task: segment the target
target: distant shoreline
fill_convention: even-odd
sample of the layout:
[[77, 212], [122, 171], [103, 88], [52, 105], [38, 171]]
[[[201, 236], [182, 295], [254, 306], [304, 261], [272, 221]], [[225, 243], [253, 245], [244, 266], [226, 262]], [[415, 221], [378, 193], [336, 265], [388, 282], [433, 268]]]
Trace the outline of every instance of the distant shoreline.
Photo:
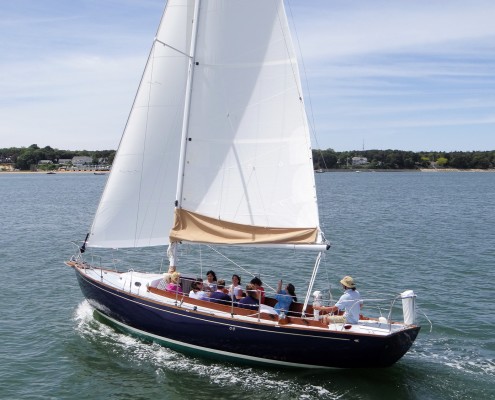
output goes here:
[[495, 169], [460, 169], [450, 168], [446, 168], [444, 169], [420, 169], [420, 172], [434, 173], [439, 172], [495, 172]]
[[[416, 173], [420, 172], [425, 173], [439, 173], [466, 172], [471, 173], [475, 172], [494, 173], [495, 169], [465, 169], [446, 168], [442, 169], [416, 169], [412, 170], [408, 169], [331, 169], [323, 170], [323, 173], [333, 173], [337, 172], [350, 173], [356, 172], [363, 173], [386, 172], [389, 173], [401, 173], [399, 172]], [[91, 171], [16, 171], [0, 171], [0, 175], [5, 174], [36, 174], [40, 175], [53, 174], [87, 174], [106, 175], [110, 173], [110, 171], [97, 171], [93, 170]]]
[[100, 175], [105, 174], [109, 174], [110, 171], [96, 171], [91, 171], [39, 171], [0, 171], [0, 175], [5, 174], [36, 174], [40, 175], [53, 174], [95, 174]]
[[352, 168], [348, 169], [331, 169], [323, 170], [323, 173], [344, 172], [349, 173], [353, 172], [366, 173], [380, 172], [401, 173], [399, 172], [416, 173], [420, 172], [429, 173], [437, 173], [460, 172], [487, 172], [491, 173], [495, 172], [495, 169], [462, 169], [450, 168], [436, 169], [432, 168], [428, 169], [427, 168], [417, 169], [361, 169]]

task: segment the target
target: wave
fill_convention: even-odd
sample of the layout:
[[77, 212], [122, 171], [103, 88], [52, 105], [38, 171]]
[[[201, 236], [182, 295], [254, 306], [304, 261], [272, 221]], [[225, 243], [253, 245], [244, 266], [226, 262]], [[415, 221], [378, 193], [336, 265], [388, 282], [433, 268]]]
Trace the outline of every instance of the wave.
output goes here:
[[484, 352], [483, 347], [473, 340], [471, 343], [460, 337], [452, 337], [452, 334], [447, 337], [436, 337], [432, 334], [430, 338], [423, 333], [421, 340], [417, 341], [408, 354], [412, 358], [441, 365], [462, 373], [464, 375], [470, 375], [478, 379], [483, 379], [483, 377], [490, 379], [495, 377], [495, 360], [490, 357], [490, 352]]
[[[295, 371], [254, 368], [187, 356], [157, 344], [149, 344], [119, 332], [93, 318], [93, 309], [86, 300], [77, 307], [74, 318], [78, 334], [98, 348], [102, 358], [113, 358], [112, 362], [124, 367], [133, 366], [135, 370], [152, 370], [158, 385], [170, 386], [171, 382], [180, 381], [182, 386], [180, 394], [195, 398], [199, 380], [203, 396], [207, 392], [214, 396], [218, 391], [223, 399], [237, 399], [241, 394], [249, 395], [255, 387], [257, 394], [275, 399], [289, 398], [310, 400], [317, 399], [361, 399], [364, 390], [371, 396], [393, 396], [398, 394], [407, 399], [411, 392], [421, 393], [425, 390], [424, 371], [435, 371], [442, 382], [441, 393], [454, 395], [453, 381], [461, 381], [473, 390], [472, 383], [478, 383], [478, 392], [483, 398], [484, 388], [492, 379], [495, 372], [495, 364], [492, 358], [483, 358], [478, 347], [472, 346], [463, 346], [464, 350], [460, 352], [458, 340], [434, 336], [437, 334], [423, 334], [422, 339], [416, 343], [406, 357], [393, 367], [384, 369], [354, 370]], [[429, 387], [429, 394], [434, 393], [436, 389]], [[191, 382], [190, 388], [183, 382]]]
[[340, 399], [348, 393], [347, 389], [325, 387], [325, 378], [321, 376], [321, 382], [314, 383], [314, 374], [311, 381], [304, 379], [295, 379], [298, 373], [291, 372], [253, 368], [218, 362], [187, 356], [157, 344], [146, 343], [128, 335], [120, 333], [95, 319], [93, 315], [94, 310], [87, 300], [83, 300], [74, 312], [75, 330], [84, 339], [98, 344], [103, 350], [102, 357], [116, 356], [136, 365], [154, 368], [158, 383], [165, 383], [170, 375], [180, 374], [184, 380], [184, 374], [188, 375], [190, 379], [201, 379], [221, 390], [222, 398], [228, 398], [228, 392], [232, 393], [232, 398], [238, 398], [239, 392], [248, 392], [256, 388], [256, 393], [263, 393], [274, 398], [329, 399]]

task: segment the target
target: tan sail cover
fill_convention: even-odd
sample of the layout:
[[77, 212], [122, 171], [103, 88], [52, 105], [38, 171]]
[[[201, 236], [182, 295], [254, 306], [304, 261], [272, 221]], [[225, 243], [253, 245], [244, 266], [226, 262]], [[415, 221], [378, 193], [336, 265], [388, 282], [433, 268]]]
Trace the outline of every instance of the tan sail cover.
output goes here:
[[223, 244], [264, 244], [268, 243], [273, 244], [279, 243], [296, 244], [308, 244], [315, 243], [318, 231], [314, 228], [291, 228], [280, 228], [260, 227], [238, 224], [214, 219], [177, 208], [175, 215], [175, 223], [170, 236], [171, 241], [180, 241], [185, 240], [197, 242]]

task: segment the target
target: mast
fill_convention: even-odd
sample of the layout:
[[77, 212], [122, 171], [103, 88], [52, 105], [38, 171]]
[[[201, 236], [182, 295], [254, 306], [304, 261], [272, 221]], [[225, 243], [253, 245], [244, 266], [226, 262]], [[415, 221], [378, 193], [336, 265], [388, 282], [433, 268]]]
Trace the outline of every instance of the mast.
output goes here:
[[192, 86], [194, 71], [196, 47], [196, 41], [198, 32], [200, 0], [196, 0], [195, 5], [193, 19], [193, 28], [190, 49], [188, 79], [187, 77], [185, 104], [183, 118], [181, 137], [181, 146], [179, 164], [175, 206], [176, 208], [180, 207], [181, 203], [185, 163], [185, 156], [187, 145], [187, 140], [188, 132], [192, 90]]
[[[186, 92], [182, 126], [179, 164], [178, 173], [175, 205], [175, 209], [180, 208], [181, 203], [183, 183], [186, 154], [187, 140], [192, 90], [192, 86], [194, 70], [197, 33], [198, 35], [199, 16], [200, 0], [196, 0], [195, 2], [193, 18], [193, 25], [190, 49], [189, 53], [188, 73], [186, 85]], [[169, 245], [167, 252], [170, 266], [176, 266], [177, 254], [177, 242], [173, 241]]]

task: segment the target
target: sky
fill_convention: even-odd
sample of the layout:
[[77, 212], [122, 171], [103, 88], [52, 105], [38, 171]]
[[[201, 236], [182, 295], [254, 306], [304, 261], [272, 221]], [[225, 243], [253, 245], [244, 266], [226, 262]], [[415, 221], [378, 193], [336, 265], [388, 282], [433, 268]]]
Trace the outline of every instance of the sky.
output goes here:
[[[300, 66], [309, 118], [312, 126], [313, 148], [339, 151], [381, 149], [416, 151], [474, 151], [495, 150], [495, 0], [285, 0], [286, 8], [292, 30], [293, 39], [300, 55]], [[73, 150], [100, 150], [117, 148], [165, 4], [165, 0], [0, 0], [0, 148], [37, 146]]]

